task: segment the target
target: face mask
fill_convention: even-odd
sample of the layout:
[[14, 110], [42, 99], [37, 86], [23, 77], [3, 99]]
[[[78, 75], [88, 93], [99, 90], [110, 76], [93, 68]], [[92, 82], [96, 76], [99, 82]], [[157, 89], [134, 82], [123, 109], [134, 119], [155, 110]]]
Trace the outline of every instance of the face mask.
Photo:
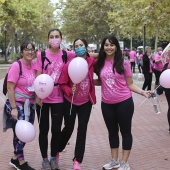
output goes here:
[[58, 48], [60, 46], [61, 40], [59, 39], [49, 39], [49, 43], [52, 48]]
[[83, 46], [81, 47], [79, 47], [75, 49], [75, 52], [77, 56], [81, 57], [85, 56], [86, 52], [87, 52], [85, 47]]
[[158, 51], [158, 54], [161, 55], [162, 53], [162, 51]]

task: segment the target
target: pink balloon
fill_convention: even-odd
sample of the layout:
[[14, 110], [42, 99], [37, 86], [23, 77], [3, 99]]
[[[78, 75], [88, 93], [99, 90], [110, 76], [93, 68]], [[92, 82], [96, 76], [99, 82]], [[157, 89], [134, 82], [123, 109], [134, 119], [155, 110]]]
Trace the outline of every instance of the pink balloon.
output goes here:
[[164, 87], [165, 88], [170, 88], [170, 69], [168, 69], [166, 70], [161, 73], [159, 81], [160, 81], [160, 85]]
[[20, 141], [25, 142], [23, 143], [27, 143], [33, 141], [36, 135], [35, 129], [33, 125], [29, 122], [25, 120], [18, 120], [16, 124], [15, 130], [16, 134], [16, 135]]
[[41, 74], [35, 79], [34, 84], [34, 89], [37, 96], [41, 99], [43, 99], [49, 96], [51, 93], [54, 87], [54, 82], [52, 78], [47, 74]]
[[68, 73], [70, 77], [70, 78], [74, 84], [77, 84], [81, 82], [86, 76], [88, 72], [88, 66], [87, 61], [83, 58], [79, 57], [75, 57], [77, 58], [72, 59], [70, 63], [69, 64], [68, 69]]

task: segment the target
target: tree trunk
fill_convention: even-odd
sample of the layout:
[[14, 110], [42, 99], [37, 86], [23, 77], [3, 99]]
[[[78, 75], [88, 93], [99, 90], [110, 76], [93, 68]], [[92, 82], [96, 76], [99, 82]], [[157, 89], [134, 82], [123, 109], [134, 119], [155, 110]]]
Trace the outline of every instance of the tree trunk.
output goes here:
[[158, 36], [159, 30], [158, 23], [156, 26], [156, 31], [155, 44], [155, 53], [157, 50], [158, 40]]
[[132, 51], [133, 43], [133, 37], [131, 35], [130, 44], [130, 48]]

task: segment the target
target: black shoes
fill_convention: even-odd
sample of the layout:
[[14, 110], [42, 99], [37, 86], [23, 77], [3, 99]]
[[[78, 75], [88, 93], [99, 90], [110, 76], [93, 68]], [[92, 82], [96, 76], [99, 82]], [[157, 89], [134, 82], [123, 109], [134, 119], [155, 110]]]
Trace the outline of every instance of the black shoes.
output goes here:
[[20, 167], [18, 159], [14, 160], [16, 159], [11, 158], [10, 165], [12, 165], [15, 169], [20, 170], [20, 168], [18, 167]]
[[29, 166], [27, 162], [23, 163], [25, 164], [20, 165], [19, 169], [20, 167], [20, 170], [35, 170], [35, 169]]
[[35, 169], [29, 166], [27, 162], [23, 163], [25, 164], [20, 165], [18, 159], [14, 160], [16, 159], [11, 158], [10, 165], [12, 165], [15, 169], [20, 170], [35, 170]]

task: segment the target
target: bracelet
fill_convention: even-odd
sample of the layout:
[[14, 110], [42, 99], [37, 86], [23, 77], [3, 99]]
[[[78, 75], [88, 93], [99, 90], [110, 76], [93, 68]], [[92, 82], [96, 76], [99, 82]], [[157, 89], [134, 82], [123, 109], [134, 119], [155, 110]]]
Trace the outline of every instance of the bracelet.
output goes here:
[[12, 110], [15, 109], [17, 109], [17, 107], [13, 107]]
[[141, 90], [140, 94], [143, 96], [144, 92], [145, 91]]

